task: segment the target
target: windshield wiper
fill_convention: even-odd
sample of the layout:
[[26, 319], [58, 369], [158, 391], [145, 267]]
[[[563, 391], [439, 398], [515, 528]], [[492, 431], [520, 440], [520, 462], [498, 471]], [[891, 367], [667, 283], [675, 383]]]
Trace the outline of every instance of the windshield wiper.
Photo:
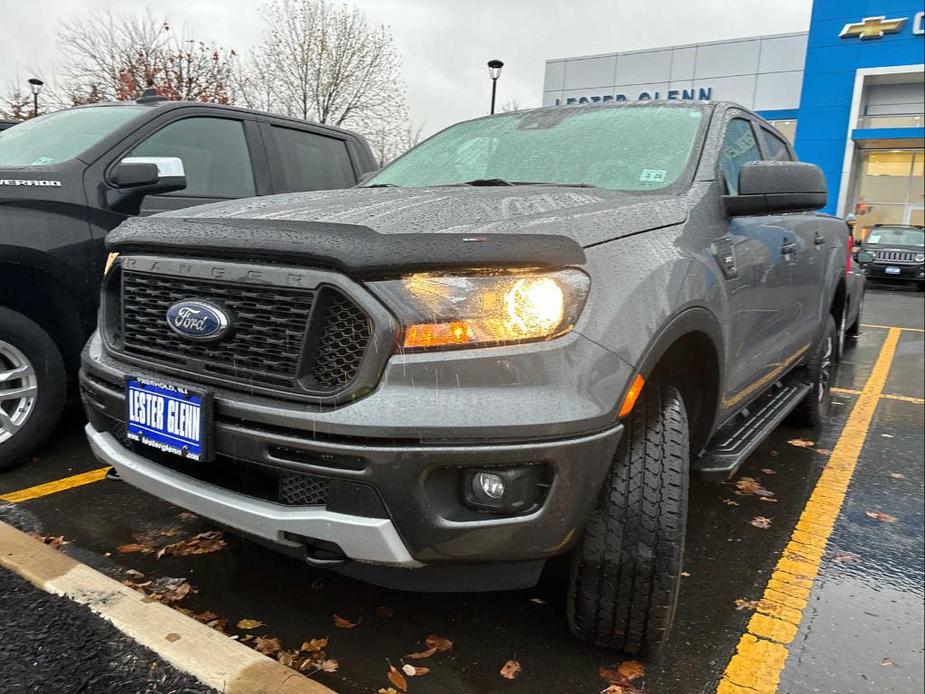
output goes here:
[[366, 185], [360, 187], [371, 188], [377, 188], [396, 187], [400, 187], [395, 184], [387, 183], [375, 183], [377, 184]]
[[505, 179], [497, 178], [488, 178], [484, 179], [476, 179], [452, 185], [485, 186], [525, 186], [532, 185], [549, 186], [572, 187], [596, 188], [596, 186], [586, 183], [535, 182], [529, 181], [509, 181]]

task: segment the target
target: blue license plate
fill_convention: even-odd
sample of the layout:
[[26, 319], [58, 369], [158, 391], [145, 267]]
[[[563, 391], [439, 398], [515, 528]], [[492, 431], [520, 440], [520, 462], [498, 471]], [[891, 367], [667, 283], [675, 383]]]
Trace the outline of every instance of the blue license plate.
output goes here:
[[206, 392], [181, 386], [137, 378], [129, 378], [126, 382], [127, 430], [128, 438], [148, 446], [195, 461], [207, 460], [208, 427], [211, 399]]
[[885, 273], [888, 274], [900, 274], [901, 270], [899, 267], [886, 267], [885, 269]]

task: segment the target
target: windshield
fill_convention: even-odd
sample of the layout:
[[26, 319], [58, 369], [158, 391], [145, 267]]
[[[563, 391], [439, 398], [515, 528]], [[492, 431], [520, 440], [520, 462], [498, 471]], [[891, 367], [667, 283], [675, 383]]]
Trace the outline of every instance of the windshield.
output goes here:
[[703, 116], [702, 108], [628, 105], [608, 108], [567, 107], [501, 115], [457, 124], [427, 140], [388, 166], [365, 185], [416, 187], [463, 184], [468, 182], [584, 185], [627, 191], [662, 189], [677, 181], [685, 170], [695, 145]]
[[877, 245], [896, 245], [925, 247], [925, 230], [918, 228], [892, 228], [878, 227], [871, 230], [865, 243]]
[[46, 166], [71, 159], [93, 146], [110, 133], [136, 116], [144, 110], [144, 106], [127, 105], [122, 106], [81, 108], [60, 111], [23, 122], [15, 127], [0, 132], [0, 166], [19, 167]]

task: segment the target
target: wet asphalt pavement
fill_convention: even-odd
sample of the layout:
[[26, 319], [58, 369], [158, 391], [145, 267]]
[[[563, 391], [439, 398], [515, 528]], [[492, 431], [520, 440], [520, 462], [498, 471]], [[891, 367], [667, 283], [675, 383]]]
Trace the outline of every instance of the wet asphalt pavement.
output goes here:
[[[451, 595], [406, 593], [379, 588], [310, 567], [230, 535], [227, 549], [203, 556], [161, 558], [115, 551], [139, 533], [178, 531], [171, 540], [211, 528], [203, 521], [180, 518], [179, 509], [119, 482], [104, 481], [12, 505], [0, 505], [0, 518], [26, 530], [68, 538], [67, 553], [119, 579], [129, 567], [156, 576], [186, 577], [199, 591], [180, 604], [194, 611], [210, 610], [227, 619], [230, 634], [246, 634], [234, 626], [242, 618], [258, 619], [267, 625], [253, 633], [276, 635], [290, 649], [311, 638], [329, 637], [328, 654], [339, 662], [339, 671], [314, 677], [343, 694], [366, 693], [390, 686], [385, 676], [390, 663], [400, 667], [403, 655], [422, 650], [425, 636], [435, 633], [453, 640], [453, 650], [414, 663], [432, 668], [428, 675], [410, 680], [409, 692], [423, 694], [512, 692], [598, 693], [606, 686], [597, 668], [619, 664], [622, 656], [586, 647], [568, 634], [564, 611], [565, 573], [561, 564], [550, 565], [536, 589], [501, 593]], [[903, 331], [883, 393], [912, 399], [881, 398], [794, 642], [777, 691], [785, 694], [923, 691], [923, 497], [925, 346], [923, 294], [910, 289], [869, 284], [864, 323], [918, 329]], [[857, 393], [836, 393], [829, 422], [818, 432], [781, 427], [751, 457], [737, 475], [754, 477], [775, 494], [776, 504], [733, 494], [733, 486], [693, 481], [684, 579], [677, 625], [661, 659], [644, 659], [647, 694], [713, 693], [752, 612], [736, 609], [736, 599], [758, 599], [843, 428]], [[99, 467], [84, 443], [80, 410], [73, 406], [55, 438], [32, 463], [0, 476], [0, 495]], [[864, 386], [889, 331], [867, 327], [846, 355], [836, 382], [841, 389], [858, 390]], [[512, 657], [524, 668], [514, 681], [504, 680], [497, 672]], [[769, 529], [754, 528], [748, 521], [759, 515], [772, 519]], [[359, 624], [350, 630], [334, 627], [333, 614]], [[867, 511], [891, 514], [896, 522], [874, 521]], [[815, 443], [803, 448], [787, 443], [797, 438]]]

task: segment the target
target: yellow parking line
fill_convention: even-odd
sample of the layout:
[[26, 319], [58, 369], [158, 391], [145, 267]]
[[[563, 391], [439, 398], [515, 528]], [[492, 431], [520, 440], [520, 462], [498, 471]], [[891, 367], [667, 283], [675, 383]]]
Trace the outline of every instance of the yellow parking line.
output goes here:
[[104, 479], [111, 467], [105, 467], [43, 484], [5, 494], [0, 496], [0, 501], [16, 503], [49, 495], [62, 491], [96, 482]]
[[889, 326], [876, 324], [862, 324], [861, 327], [866, 328], [871, 328], [892, 330], [895, 329], [911, 332], [925, 332], [925, 329], [917, 328], [909, 328], [893, 326]]
[[796, 636], [828, 540], [841, 507], [889, 372], [901, 333], [900, 328], [890, 328], [873, 369], [851, 412], [829, 459], [768, 582], [755, 614], [751, 618], [734, 654], [727, 665], [717, 688], [717, 694], [775, 694], [789, 653], [788, 645]]
[[[889, 399], [917, 404], [925, 404], [925, 399], [916, 397], [893, 394], [887, 394], [881, 393], [880, 397], [882, 398]], [[838, 394], [861, 395], [864, 391], [860, 390], [836, 387], [832, 387], [831, 391]]]

